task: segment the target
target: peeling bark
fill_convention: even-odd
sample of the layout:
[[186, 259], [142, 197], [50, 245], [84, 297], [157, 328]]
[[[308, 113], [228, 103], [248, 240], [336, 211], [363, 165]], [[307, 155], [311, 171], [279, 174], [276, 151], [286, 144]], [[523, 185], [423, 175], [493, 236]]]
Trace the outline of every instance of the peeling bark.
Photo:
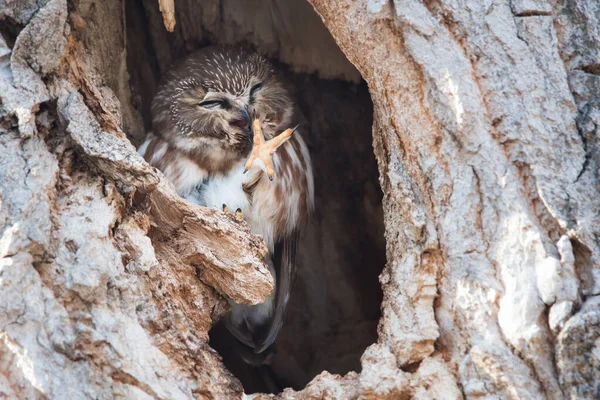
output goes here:
[[[255, 394], [254, 399], [359, 398], [445, 398], [586, 399], [600, 396], [600, 198], [598, 127], [600, 122], [600, 5], [594, 0], [433, 1], [401, 0], [309, 0], [340, 48], [368, 84], [374, 107], [373, 142], [383, 196], [387, 265], [379, 280], [384, 291], [377, 340], [361, 356], [361, 370], [341, 376], [323, 370], [302, 390], [287, 389], [279, 395]], [[187, 203], [178, 197], [163, 175], [143, 161], [131, 143], [143, 135], [139, 101], [130, 89], [126, 49], [124, 2], [114, 0], [96, 4], [50, 0], [0, 3], [0, 311], [0, 393], [7, 398], [243, 398], [243, 388], [208, 344], [208, 331], [227, 309], [226, 297], [247, 305], [262, 302], [273, 289], [273, 280], [262, 260], [266, 245], [233, 216]], [[355, 81], [357, 72], [342, 62], [341, 53], [330, 53], [335, 62], [325, 63], [332, 42], [319, 42], [310, 59], [310, 36], [304, 43], [288, 12], [297, 6], [268, 1], [270, 26], [241, 36], [297, 69]], [[218, 12], [204, 14], [195, 37], [223, 34], [223, 42], [242, 41], [213, 20]], [[185, 24], [173, 21], [197, 6], [184, 0], [164, 13], [167, 29], [192, 35]], [[296, 54], [272, 32], [287, 32], [300, 43]], [[166, 68], [175, 54], [156, 53], [157, 71]], [[153, 26], [152, 41], [166, 44], [170, 38]], [[156, 73], [140, 68], [140, 75]]]

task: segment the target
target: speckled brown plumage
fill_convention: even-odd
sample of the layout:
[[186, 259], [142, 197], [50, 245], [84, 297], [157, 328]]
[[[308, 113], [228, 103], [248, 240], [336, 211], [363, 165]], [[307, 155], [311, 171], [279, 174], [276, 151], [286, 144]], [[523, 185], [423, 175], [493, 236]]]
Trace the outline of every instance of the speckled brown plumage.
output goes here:
[[260, 353], [271, 345], [280, 329], [293, 281], [297, 237], [313, 207], [313, 180], [308, 150], [297, 130], [273, 155], [274, 178], [272, 182], [266, 177], [264, 164], [255, 162], [247, 174], [243, 174], [244, 166], [252, 149], [252, 130], [250, 124], [253, 117], [259, 120], [266, 141], [293, 125], [293, 103], [288, 92], [277, 78], [269, 62], [261, 56], [240, 48], [222, 47], [209, 47], [195, 52], [172, 68], [165, 76], [152, 103], [152, 132], [139, 150], [146, 160], [161, 170], [174, 185], [181, 196], [202, 205], [220, 207], [225, 203], [230, 211], [240, 208], [244, 217], [254, 232], [263, 236], [270, 252], [266, 260], [276, 278], [275, 293], [263, 304], [255, 306], [232, 305], [232, 311], [227, 318], [226, 323], [231, 332], [245, 345]]

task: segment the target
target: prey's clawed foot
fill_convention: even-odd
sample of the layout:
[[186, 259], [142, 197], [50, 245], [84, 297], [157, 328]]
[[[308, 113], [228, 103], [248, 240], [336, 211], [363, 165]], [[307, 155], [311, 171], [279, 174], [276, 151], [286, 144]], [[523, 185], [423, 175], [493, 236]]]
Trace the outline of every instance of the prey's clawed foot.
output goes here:
[[264, 164], [266, 168], [267, 177], [272, 181], [274, 176], [274, 169], [272, 161], [272, 156], [275, 151], [279, 147], [289, 139], [296, 128], [292, 129], [287, 129], [280, 134], [265, 142], [262, 132], [261, 122], [257, 119], [255, 119], [252, 125], [254, 136], [254, 144], [252, 152], [246, 164], [244, 173], [250, 169], [255, 159], [260, 159]]

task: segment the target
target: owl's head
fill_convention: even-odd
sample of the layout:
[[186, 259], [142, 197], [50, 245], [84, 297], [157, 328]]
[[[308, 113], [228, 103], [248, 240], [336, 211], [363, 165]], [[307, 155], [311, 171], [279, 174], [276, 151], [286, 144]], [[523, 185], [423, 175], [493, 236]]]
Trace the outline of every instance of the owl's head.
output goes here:
[[277, 79], [270, 63], [263, 57], [240, 48], [230, 47], [207, 47], [192, 54], [167, 73], [152, 103], [152, 121], [154, 134], [159, 135], [181, 150], [212, 155], [221, 159], [238, 159], [247, 155], [252, 146], [251, 122], [254, 117], [262, 120], [264, 133], [267, 138], [288, 127], [293, 111], [292, 102], [288, 92]]

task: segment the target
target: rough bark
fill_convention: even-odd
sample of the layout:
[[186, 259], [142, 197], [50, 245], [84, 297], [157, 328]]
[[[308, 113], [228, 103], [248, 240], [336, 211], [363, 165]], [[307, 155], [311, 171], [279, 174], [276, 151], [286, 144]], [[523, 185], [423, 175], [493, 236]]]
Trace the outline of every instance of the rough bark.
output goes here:
[[[383, 197], [387, 266], [379, 279], [384, 292], [377, 341], [362, 354], [361, 370], [341, 376], [324, 371], [301, 391], [285, 390], [279, 398], [450, 398], [581, 399], [600, 397], [600, 148], [600, 5], [595, 1], [309, 0], [346, 56], [368, 84], [374, 108], [373, 139]], [[266, 247], [243, 223], [221, 212], [194, 206], [178, 198], [164, 177], [139, 158], [124, 132], [135, 141], [144, 130], [128, 84], [124, 2], [70, 3], [64, 0], [0, 2], [0, 227], [0, 394], [10, 398], [243, 398], [243, 388], [208, 345], [208, 331], [227, 307], [222, 295], [250, 304], [262, 301], [272, 289], [272, 280], [261, 260]], [[289, 54], [281, 47], [271, 49], [281, 61], [332, 77], [355, 79], [354, 70], [321, 61], [325, 50], [303, 64], [307, 54]], [[173, 55], [157, 54], [157, 62], [163, 69]], [[155, 32], [154, 42], [166, 40], [163, 33]], [[194, 7], [182, 0], [175, 7]], [[252, 39], [257, 46], [265, 36]]]
[[596, 127], [591, 120], [597, 101], [596, 68], [598, 61], [598, 19], [600, 11], [596, 2], [504, 2], [404, 1], [336, 2], [312, 0], [314, 6], [347, 56], [369, 84], [375, 108], [374, 141], [384, 198], [388, 266], [381, 279], [384, 290], [383, 316], [380, 326], [379, 344], [393, 353], [400, 367], [420, 362], [444, 355], [444, 361], [437, 365], [439, 372], [453, 373], [453, 381], [466, 397], [537, 398], [583, 398], [597, 396], [600, 383], [597, 360], [587, 355], [600, 334], [596, 327], [599, 261], [598, 222], [598, 180], [595, 156]]
[[[3, 116], [0, 139], [0, 179], [2, 235], [2, 297], [1, 393], [9, 398], [48, 398], [125, 397], [184, 398], [209, 392], [218, 397], [230, 397], [240, 393], [241, 388], [207, 344], [209, 328], [227, 308], [220, 293], [242, 303], [255, 304], [265, 300], [273, 288], [273, 279], [261, 259], [267, 250], [262, 240], [250, 234], [246, 226], [219, 211], [196, 207], [180, 199], [162, 175], [144, 162], [122, 132], [118, 102], [109, 88], [97, 84], [103, 80], [86, 60], [86, 53], [67, 23], [67, 2], [52, 0], [35, 13], [18, 34], [11, 50], [3, 38], [2, 93]], [[15, 14], [4, 17], [17, 24]], [[124, 52], [123, 47], [112, 50]]]

